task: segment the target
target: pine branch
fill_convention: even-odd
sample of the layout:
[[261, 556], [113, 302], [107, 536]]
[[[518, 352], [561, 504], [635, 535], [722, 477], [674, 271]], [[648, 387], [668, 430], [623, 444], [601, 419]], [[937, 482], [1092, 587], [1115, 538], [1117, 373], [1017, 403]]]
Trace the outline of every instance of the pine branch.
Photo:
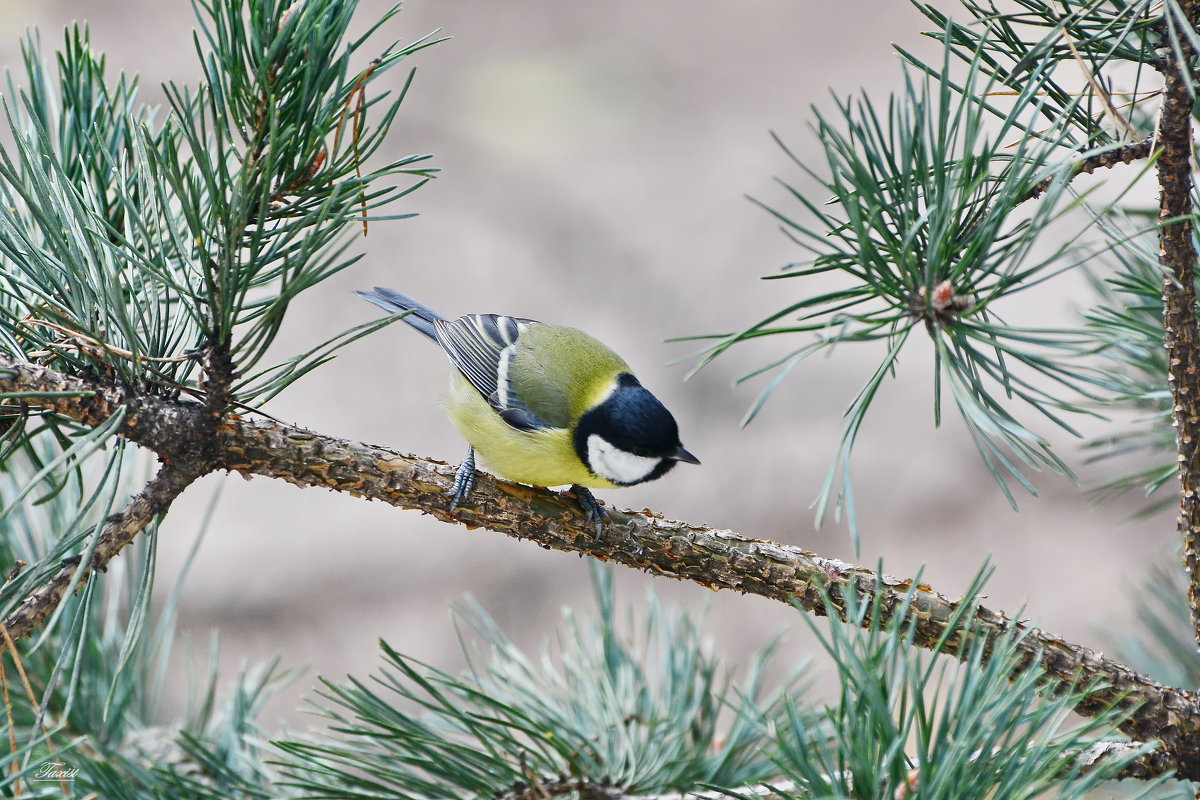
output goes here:
[[[385, 448], [329, 437], [290, 425], [229, 415], [222, 420], [208, 451], [212, 461], [200, 462], [190, 432], [204, 426], [200, 405], [140, 395], [103, 381], [68, 376], [0, 354], [0, 391], [25, 393], [25, 401], [92, 425], [109, 418], [124, 403], [128, 408], [121, 434], [156, 453], [169, 465], [178, 458], [211, 471], [221, 469], [282, 479], [300, 486], [320, 486], [430, 514], [443, 521], [485, 528], [554, 549], [584, 553], [645, 571], [771, 598], [824, 616], [823, 593], [830, 594], [839, 613], [844, 612], [848, 594], [868, 603], [881, 583], [885, 619], [899, 609], [912, 583], [797, 548], [664, 518], [650, 512], [613, 511], [600, 539], [573, 501], [550, 491], [479, 475], [471, 499], [453, 512], [447, 492], [453, 481], [453, 469], [439, 462], [403, 455]], [[1014, 627], [1025, 634], [1018, 646], [1025, 658], [1021, 668], [1038, 661], [1049, 679], [1066, 686], [1097, 681], [1105, 686], [1074, 710], [1090, 717], [1114, 705], [1130, 710], [1121, 731], [1136, 741], [1160, 740], [1164, 747], [1155, 769], [1174, 769], [1188, 779], [1200, 778], [1200, 702], [1192, 691], [1164, 686], [1100, 654], [980, 605], [968, 619], [974, 634], [993, 641]], [[956, 616], [957, 601], [919, 585], [908, 608], [915, 622], [915, 645], [934, 647]], [[947, 652], [963, 652], [958, 633], [943, 639]]]
[[82, 586], [97, 571], [104, 571], [106, 565], [127, 546], [159, 515], [165, 512], [184, 489], [204, 473], [195, 460], [168, 460], [141, 492], [133, 497], [124, 510], [109, 517], [101, 530], [89, 564], [81, 569], [78, 558], [68, 559], [51, 578], [26, 597], [22, 604], [0, 623], [8, 646], [27, 635], [53, 612], [68, 593]]
[[[1180, 504], [1177, 527], [1184, 544], [1184, 561], [1189, 577], [1188, 595], [1194, 632], [1200, 644], [1200, 334], [1196, 314], [1195, 269], [1197, 254], [1192, 236], [1191, 213], [1193, 137], [1191, 119], [1194, 94], [1191, 66], [1194, 55], [1192, 40], [1200, 8], [1196, 0], [1181, 0], [1177, 7], [1184, 19], [1177, 20], [1168, 3], [1162, 23], [1164, 38], [1171, 45], [1164, 48], [1162, 71], [1164, 78], [1163, 99], [1156, 136], [1162, 149], [1157, 165], [1160, 188], [1160, 263], [1166, 275], [1162, 283], [1164, 310], [1164, 342], [1168, 355], [1168, 372], [1177, 445]], [[1187, 31], [1174, 30], [1180, 22], [1187, 26]]]
[[[1115, 780], [1135, 779], [1140, 780], [1150, 780], [1163, 775], [1173, 769], [1168, 756], [1160, 749], [1156, 749], [1139, 756], [1130, 762], [1119, 772], [1112, 776]], [[1142, 746], [1139, 742], [1110, 741], [1095, 745], [1082, 757], [1084, 772], [1099, 767], [1107, 761], [1130, 754]]]
[[[1156, 137], [1152, 135], [1139, 141], [1128, 143], [1082, 158], [1071, 167], [1070, 180], [1083, 174], [1092, 174], [1096, 169], [1103, 168], [1111, 169], [1120, 164], [1128, 165], [1134, 161], [1148, 158], [1153, 153]], [[1037, 183], [1025, 196], [1025, 200], [1036, 199], [1048, 190], [1055, 179], [1047, 178]]]

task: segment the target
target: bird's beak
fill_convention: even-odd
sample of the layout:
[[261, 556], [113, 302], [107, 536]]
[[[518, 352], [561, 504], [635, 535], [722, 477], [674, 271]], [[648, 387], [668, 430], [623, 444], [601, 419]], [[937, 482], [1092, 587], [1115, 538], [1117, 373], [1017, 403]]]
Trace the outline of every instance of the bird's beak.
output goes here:
[[679, 446], [675, 452], [668, 457], [674, 460], [698, 465], [701, 463], [699, 459], [686, 450], [683, 446]]

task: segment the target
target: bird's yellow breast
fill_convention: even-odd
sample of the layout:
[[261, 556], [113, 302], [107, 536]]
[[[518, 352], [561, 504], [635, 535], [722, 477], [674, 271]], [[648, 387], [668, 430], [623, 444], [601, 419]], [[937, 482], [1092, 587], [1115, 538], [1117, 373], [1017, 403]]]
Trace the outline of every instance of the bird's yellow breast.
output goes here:
[[489, 470], [506, 479], [539, 486], [553, 486], [576, 484], [592, 488], [617, 488], [615, 484], [591, 473], [576, 453], [570, 433], [566, 428], [548, 428], [530, 431], [519, 430], [507, 424], [460, 372], [454, 371], [444, 402], [445, 414], [482, 459]]

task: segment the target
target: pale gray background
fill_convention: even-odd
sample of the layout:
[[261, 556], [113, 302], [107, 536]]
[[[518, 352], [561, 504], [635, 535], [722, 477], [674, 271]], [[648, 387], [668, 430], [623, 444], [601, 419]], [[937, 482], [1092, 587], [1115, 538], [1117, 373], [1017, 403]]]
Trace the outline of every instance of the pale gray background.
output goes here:
[[[688, 383], [667, 362], [689, 351], [662, 339], [742, 325], [808, 290], [801, 283], [757, 281], [800, 254], [745, 193], [798, 210], [771, 181], [775, 174], [811, 187], [767, 136], [770, 129], [817, 163], [809, 106], [866, 87], [880, 99], [901, 82], [890, 40], [921, 48], [924, 23], [907, 3], [776, 0], [614, 0], [610, 2], [413, 0], [379, 37], [410, 40], [440, 27], [453, 39], [416, 56], [417, 78], [387, 147], [387, 156], [431, 152], [442, 176], [399, 205], [417, 219], [371, 226], [363, 262], [295, 304], [279, 353], [297, 352], [377, 313], [350, 290], [380, 284], [403, 289], [447, 314], [496, 311], [579, 325], [614, 346], [678, 416], [686, 445], [705, 462], [643, 487], [600, 495], [608, 502], [723, 527], [854, 560], [846, 532], [835, 525], [814, 531], [810, 507], [838, 440], [842, 413], [881, 353], [847, 346], [797, 369], [753, 426], [739, 431], [737, 421], [762, 384], [731, 390], [731, 377], [798, 343], [779, 340], [732, 352]], [[166, 589], [217, 490], [222, 495], [181, 600], [182, 622], [200, 651], [219, 628], [225, 672], [277, 655], [310, 670], [268, 710], [267, 722], [305, 726], [299, 700], [318, 675], [363, 674], [378, 664], [376, 639], [449, 670], [462, 664], [445, 608], [472, 593], [522, 645], [536, 647], [566, 604], [590, 605], [586, 566], [580, 558], [345, 496], [266, 480], [218, 476], [189, 489], [164, 527], [161, 589]], [[1129, 522], [1133, 503], [1096, 509], [1064, 479], [1040, 479], [1042, 498], [1022, 497], [1022, 513], [1010, 512], [953, 413], [941, 431], [931, 424], [929, 347], [917, 336], [902, 361], [900, 380], [886, 383], [860, 439], [855, 462], [865, 563], [907, 576], [925, 565], [924, 580], [953, 597], [988, 556], [997, 568], [988, 590], [991, 605], [1038, 618], [1053, 631], [1103, 649], [1103, 634], [1128, 624], [1127, 605], [1142, 566], [1170, 546], [1171, 519]], [[273, 415], [327, 433], [457, 462], [465, 448], [435, 404], [447, 367], [435, 348], [401, 325], [352, 346], [268, 408]], [[62, 25], [77, 17], [91, 20], [94, 47], [109, 52], [111, 66], [141, 72], [147, 98], [159, 98], [161, 80], [195, 80], [191, 6], [182, 0], [111, 0], [83, 3], [10, 0], [0, 6], [0, 53], [14, 67], [22, 27], [37, 23], [48, 46], [60, 41]], [[799, 619], [781, 605], [620, 570], [620, 590], [635, 601], [650, 587], [684, 604], [712, 606], [708, 626], [715, 647], [736, 657], [786, 625], [785, 662], [812, 650]], [[1013, 319], [1068, 319], [1078, 284], [1018, 296], [1005, 311]], [[384, 3], [364, 2], [359, 20], [365, 24]], [[1078, 463], [1073, 443], [1062, 451]]]

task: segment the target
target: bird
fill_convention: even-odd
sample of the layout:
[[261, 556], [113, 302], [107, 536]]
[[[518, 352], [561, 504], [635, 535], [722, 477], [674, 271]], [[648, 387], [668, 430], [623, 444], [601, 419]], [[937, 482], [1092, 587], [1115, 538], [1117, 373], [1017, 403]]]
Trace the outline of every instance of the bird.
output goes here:
[[353, 293], [389, 312], [405, 315], [404, 322], [439, 345], [453, 366], [444, 402], [445, 413], [469, 445], [449, 493], [452, 512], [469, 496], [474, 484], [477, 453], [490, 471], [509, 480], [544, 487], [567, 485], [599, 539], [607, 513], [589, 489], [627, 487], [660, 478], [678, 463], [701, 463], [681, 443], [676, 420], [660, 401], [638, 381], [624, 360], [602, 342], [575, 328], [500, 314], [469, 314], [450, 320], [410, 296], [384, 287]]

